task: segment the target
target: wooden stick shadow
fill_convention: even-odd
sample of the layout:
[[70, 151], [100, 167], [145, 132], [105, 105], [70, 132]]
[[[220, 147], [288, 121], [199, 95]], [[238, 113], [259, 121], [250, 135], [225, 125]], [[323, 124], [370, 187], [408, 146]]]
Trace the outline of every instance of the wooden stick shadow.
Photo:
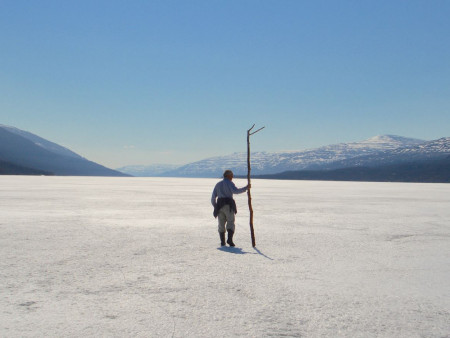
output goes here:
[[271, 258], [263, 253], [258, 249], [255, 247], [252, 248], [260, 255], [270, 260], [274, 260], [275, 259]]
[[255, 247], [252, 248], [256, 251], [255, 253], [244, 251], [242, 248], [236, 247], [221, 246], [221, 247], [216, 248], [221, 251], [230, 253], [235, 254], [254, 254], [254, 255], [258, 254], [270, 260], [274, 260], [274, 259], [268, 256], [263, 253], [258, 249]]

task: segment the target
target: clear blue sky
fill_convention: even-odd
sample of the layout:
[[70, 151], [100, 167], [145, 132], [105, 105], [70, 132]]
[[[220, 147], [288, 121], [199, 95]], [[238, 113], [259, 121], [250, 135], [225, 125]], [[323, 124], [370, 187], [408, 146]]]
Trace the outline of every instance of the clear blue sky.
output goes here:
[[381, 134], [393, 134], [433, 140], [450, 134], [450, 0], [351, 1], [253, 0], [105, 1], [101, 0], [46, 1], [0, 0], [0, 123], [18, 127], [65, 146], [94, 161], [115, 168], [126, 164], [186, 163], [205, 158], [246, 150], [246, 130], [254, 123], [267, 128], [253, 138], [252, 149], [256, 151], [300, 150], [338, 142], [357, 141]]

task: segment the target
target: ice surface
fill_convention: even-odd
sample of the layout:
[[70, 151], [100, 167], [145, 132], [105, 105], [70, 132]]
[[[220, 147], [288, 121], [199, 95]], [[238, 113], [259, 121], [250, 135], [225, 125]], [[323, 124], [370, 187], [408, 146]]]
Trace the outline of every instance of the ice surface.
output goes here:
[[[450, 184], [428, 184], [284, 181], [253, 180], [252, 191], [257, 249], [252, 248], [249, 232], [246, 194], [235, 196], [238, 207], [235, 248], [221, 249], [209, 199], [216, 179], [43, 177], [0, 176], [0, 337], [95, 336], [138, 337], [287, 337], [449, 337], [450, 330]], [[245, 180], [236, 180], [237, 187], [245, 185]]]

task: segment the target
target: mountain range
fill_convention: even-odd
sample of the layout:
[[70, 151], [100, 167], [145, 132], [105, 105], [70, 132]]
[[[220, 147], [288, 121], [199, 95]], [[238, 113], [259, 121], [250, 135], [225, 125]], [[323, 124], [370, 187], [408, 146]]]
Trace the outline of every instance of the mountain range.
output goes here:
[[[449, 148], [435, 149], [428, 145], [428, 141], [391, 135], [384, 135], [375, 137], [359, 142], [343, 143], [325, 146], [314, 149], [300, 151], [280, 152], [255, 152], [251, 154], [252, 174], [256, 175], [280, 173], [286, 171], [335, 169], [358, 165], [358, 159], [367, 163], [372, 162], [383, 165], [387, 159], [389, 152], [393, 152], [392, 156], [395, 163], [395, 153], [399, 157], [413, 157], [420, 158], [429, 156], [436, 157], [445, 152]], [[225, 169], [232, 169], [236, 175], [247, 175], [247, 153], [234, 153], [229, 155], [209, 158], [188, 164], [160, 174], [160, 176], [195, 177], [220, 177]]]
[[129, 176], [129, 175], [105, 167], [84, 158], [70, 150], [55, 143], [51, 142], [31, 133], [10, 126], [0, 125], [0, 174], [50, 175], [73, 176]]
[[[270, 152], [255, 152], [251, 154], [252, 177], [287, 179], [354, 180], [379, 181], [444, 182], [450, 182], [450, 138], [446, 137], [436, 140], [428, 141], [392, 135], [381, 135], [358, 142], [343, 143], [325, 146], [314, 149], [298, 151]], [[220, 177], [225, 169], [232, 169], [236, 176], [245, 176], [247, 172], [247, 154], [242, 152], [228, 155], [209, 158], [181, 166], [167, 165], [137, 166], [128, 166], [113, 170], [88, 160], [68, 149], [31, 133], [9, 126], [0, 125], [0, 174], [49, 175], [100, 176], [149, 176], [172, 177]]]
[[[450, 155], [450, 138], [442, 138], [437, 140], [429, 141], [392, 135], [382, 135], [373, 137], [363, 141], [330, 145], [302, 151], [278, 152], [256, 152], [251, 154], [252, 172], [252, 177], [290, 179], [331, 179], [335, 180], [400, 181], [446, 182], [450, 181], [450, 170], [447, 170], [448, 162], [447, 156]], [[209, 158], [165, 171], [163, 166], [158, 167], [158, 173], [154, 172], [152, 167], [139, 166], [139, 173], [132, 167], [126, 167], [119, 169], [136, 176], [146, 172], [153, 176], [196, 177], [220, 177], [225, 169], [232, 169], [236, 176], [244, 176], [247, 172], [247, 153], [234, 153], [229, 155]]]

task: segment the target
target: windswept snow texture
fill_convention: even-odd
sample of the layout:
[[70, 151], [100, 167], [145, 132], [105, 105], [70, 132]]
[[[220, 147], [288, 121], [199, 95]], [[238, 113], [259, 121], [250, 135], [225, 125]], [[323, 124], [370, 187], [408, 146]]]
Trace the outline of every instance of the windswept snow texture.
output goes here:
[[[220, 248], [216, 224], [210, 203], [210, 195], [216, 179], [152, 178], [25, 177], [9, 176], [0, 178], [0, 337], [83, 337], [87, 336], [150, 337], [449, 337], [450, 330], [450, 184], [418, 184], [253, 180], [252, 191], [257, 249], [252, 248], [249, 234], [247, 200], [245, 194], [235, 196], [238, 207], [235, 248]], [[237, 187], [245, 185], [245, 180], [236, 180]]]

